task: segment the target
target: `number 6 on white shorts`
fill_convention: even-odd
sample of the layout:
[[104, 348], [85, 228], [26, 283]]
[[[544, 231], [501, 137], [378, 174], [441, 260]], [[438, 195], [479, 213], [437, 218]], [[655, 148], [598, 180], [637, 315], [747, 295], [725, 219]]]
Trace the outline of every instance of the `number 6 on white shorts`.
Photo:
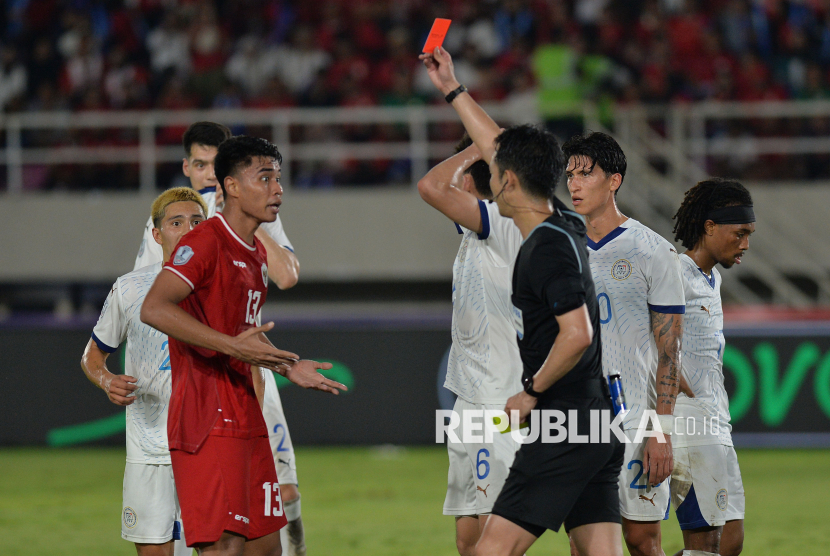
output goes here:
[[277, 503], [273, 508], [273, 516], [282, 516], [284, 511], [283, 508], [280, 491], [280, 487], [278, 483], [265, 482], [262, 487], [265, 492], [264, 515], [269, 517], [272, 516], [272, 503], [271, 492], [275, 493], [273, 501]]

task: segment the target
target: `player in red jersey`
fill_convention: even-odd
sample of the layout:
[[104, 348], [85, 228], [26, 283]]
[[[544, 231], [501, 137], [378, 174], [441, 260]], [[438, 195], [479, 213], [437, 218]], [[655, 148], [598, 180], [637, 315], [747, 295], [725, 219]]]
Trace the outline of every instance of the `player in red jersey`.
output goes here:
[[169, 335], [173, 386], [168, 418], [168, 440], [188, 544], [197, 546], [201, 554], [275, 556], [281, 555], [278, 530], [286, 524], [265, 423], [255, 395], [251, 365], [272, 369], [300, 386], [337, 394], [346, 387], [316, 372], [332, 365], [299, 359], [297, 355], [275, 348], [264, 334], [274, 323], [258, 326], [259, 311], [266, 297], [268, 279], [265, 248], [254, 235], [260, 223], [275, 220], [281, 201], [282, 189], [279, 183], [281, 156], [274, 145], [264, 140], [241, 136], [229, 139], [220, 145], [215, 162], [215, 173], [226, 198], [224, 211], [186, 235], [147, 295], [140, 315], [143, 322]]

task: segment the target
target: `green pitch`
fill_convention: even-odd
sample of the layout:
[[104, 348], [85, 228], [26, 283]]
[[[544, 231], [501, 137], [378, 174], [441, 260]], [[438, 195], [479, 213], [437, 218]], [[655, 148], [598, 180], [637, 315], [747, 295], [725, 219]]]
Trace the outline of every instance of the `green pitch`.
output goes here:
[[[443, 447], [402, 449], [322, 448], [298, 450], [297, 456], [309, 553], [313, 556], [388, 556], [455, 555], [453, 520], [440, 514], [446, 485], [447, 456]], [[4, 556], [60, 554], [66, 556], [135, 555], [133, 545], [120, 539], [121, 484], [124, 464], [123, 449], [0, 449], [0, 536]], [[830, 451], [765, 451], [744, 450], [738, 452], [747, 496], [745, 555], [754, 556], [826, 554], [830, 536], [825, 520], [830, 513]], [[529, 556], [566, 556], [568, 552], [566, 535], [547, 532], [529, 552]], [[670, 556], [681, 547], [681, 537], [672, 512], [672, 519], [664, 523], [664, 551]]]

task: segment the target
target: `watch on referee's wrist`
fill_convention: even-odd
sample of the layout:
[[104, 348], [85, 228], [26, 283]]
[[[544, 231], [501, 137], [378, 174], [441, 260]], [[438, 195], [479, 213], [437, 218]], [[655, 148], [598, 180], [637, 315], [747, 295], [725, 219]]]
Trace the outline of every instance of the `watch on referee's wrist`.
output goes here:
[[458, 87], [446, 95], [445, 99], [447, 103], [451, 104], [456, 97], [461, 94], [468, 91], [467, 87], [463, 85], [459, 85]]
[[523, 384], [525, 393], [535, 398], [539, 398], [542, 394], [542, 392], [538, 392], [533, 389], [534, 381], [533, 375], [529, 377], [526, 377], [521, 380]]

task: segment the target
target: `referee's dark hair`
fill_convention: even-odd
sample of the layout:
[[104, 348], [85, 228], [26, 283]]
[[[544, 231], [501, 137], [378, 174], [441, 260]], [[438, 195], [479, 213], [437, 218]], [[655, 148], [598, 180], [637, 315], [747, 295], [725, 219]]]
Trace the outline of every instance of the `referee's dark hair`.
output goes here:
[[224, 141], [231, 137], [232, 134], [229, 128], [221, 124], [205, 121], [201, 121], [190, 125], [183, 135], [182, 140], [183, 146], [187, 157], [191, 157], [191, 149], [193, 144], [217, 147]]
[[[482, 160], [478, 160], [467, 168], [463, 174], [469, 174], [473, 180], [475, 188], [480, 195], [486, 199], [492, 199], [493, 195], [490, 185], [490, 180], [491, 176], [488, 164]], [[455, 153], [457, 154], [470, 146], [474, 142], [465, 131], [464, 137], [455, 145]]]
[[214, 170], [218, 183], [225, 194], [224, 182], [225, 178], [237, 171], [250, 165], [254, 157], [262, 157], [274, 159], [281, 165], [283, 160], [282, 156], [275, 145], [264, 139], [242, 135], [232, 137], [220, 144], [214, 163]]
[[[601, 168], [607, 177], [617, 173], [621, 175], [620, 187], [624, 179], [627, 167], [627, 160], [624, 153], [614, 138], [602, 132], [590, 132], [584, 135], [576, 135], [564, 143], [563, 150], [566, 158], [586, 158], [591, 161], [590, 170], [597, 166]], [[615, 193], [619, 191], [619, 187]]]
[[512, 170], [519, 179], [522, 188], [532, 197], [542, 200], [553, 199], [555, 189], [564, 171], [566, 161], [558, 142], [552, 133], [528, 124], [506, 128], [495, 140], [496, 150], [495, 160], [501, 177], [506, 170]]
[[705, 232], [704, 226], [707, 214], [712, 210], [732, 206], [741, 206], [753, 204], [749, 191], [737, 180], [714, 177], [700, 182], [686, 192], [683, 202], [673, 218], [677, 220], [674, 227], [675, 241], [679, 241], [685, 248], [690, 249], [694, 247]]

